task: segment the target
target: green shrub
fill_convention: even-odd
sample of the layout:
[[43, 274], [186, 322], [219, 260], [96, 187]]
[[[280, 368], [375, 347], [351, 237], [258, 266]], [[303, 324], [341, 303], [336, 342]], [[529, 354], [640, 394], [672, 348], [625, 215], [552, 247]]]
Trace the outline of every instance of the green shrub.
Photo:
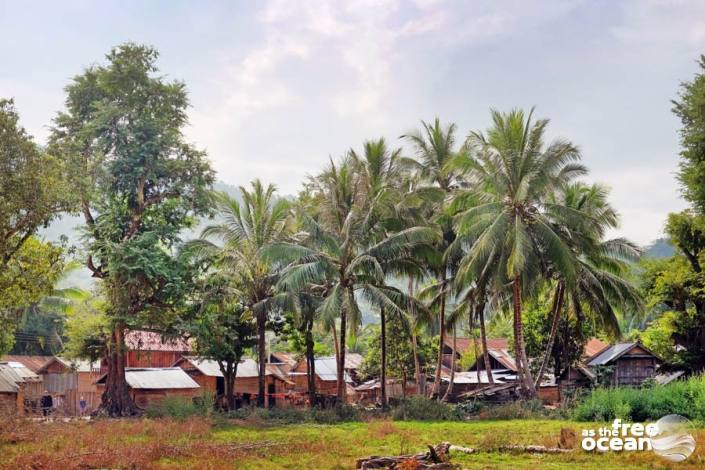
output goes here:
[[423, 420], [436, 421], [453, 419], [454, 416], [453, 409], [450, 405], [420, 396], [414, 396], [399, 401], [396, 407], [392, 408], [391, 415], [394, 420]]
[[160, 418], [169, 417], [180, 420], [183, 420], [187, 418], [198, 414], [197, 409], [192, 400], [192, 399], [183, 397], [174, 396], [170, 397], [166, 397], [157, 403], [152, 403], [147, 406], [145, 411], [147, 416], [151, 418]]
[[326, 424], [333, 424], [346, 421], [359, 421], [361, 418], [361, 413], [355, 408], [346, 405], [342, 407], [329, 409], [313, 408], [272, 408], [270, 409], [251, 407], [240, 408], [227, 414], [231, 418], [244, 420], [253, 417], [263, 421], [275, 422], [279, 424], [313, 423]]
[[683, 381], [679, 381], [663, 386], [652, 384], [639, 388], [624, 387], [608, 388], [597, 388], [579, 400], [572, 411], [572, 418], [581, 421], [609, 421], [618, 418], [640, 422], [650, 420], [655, 420], [669, 414], [677, 414], [693, 420], [705, 420], [705, 375], [697, 375]]
[[145, 410], [145, 414], [151, 418], [158, 418], [169, 417], [182, 420], [192, 416], [200, 416], [209, 417], [213, 415], [215, 401], [211, 394], [205, 394], [192, 399], [187, 397], [171, 396], [166, 397], [159, 402], [149, 404]]

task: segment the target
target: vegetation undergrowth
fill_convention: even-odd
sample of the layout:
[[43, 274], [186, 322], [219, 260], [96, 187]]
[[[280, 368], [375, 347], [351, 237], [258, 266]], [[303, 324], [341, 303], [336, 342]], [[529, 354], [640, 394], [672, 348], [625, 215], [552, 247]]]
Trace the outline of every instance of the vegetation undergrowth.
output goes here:
[[572, 417], [579, 421], [608, 421], [618, 418], [635, 421], [655, 420], [669, 414], [678, 414], [692, 420], [705, 420], [705, 375], [697, 375], [684, 380], [674, 382], [664, 386], [652, 385], [639, 388], [623, 387], [595, 389], [583, 399], [579, 400], [572, 412]]

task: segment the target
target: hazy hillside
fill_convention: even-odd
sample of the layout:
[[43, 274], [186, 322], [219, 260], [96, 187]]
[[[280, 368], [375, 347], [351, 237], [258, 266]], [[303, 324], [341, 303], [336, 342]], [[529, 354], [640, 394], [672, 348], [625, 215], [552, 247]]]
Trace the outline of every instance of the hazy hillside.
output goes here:
[[659, 238], [646, 247], [644, 256], [651, 258], [664, 258], [672, 256], [675, 252], [675, 248], [667, 238]]

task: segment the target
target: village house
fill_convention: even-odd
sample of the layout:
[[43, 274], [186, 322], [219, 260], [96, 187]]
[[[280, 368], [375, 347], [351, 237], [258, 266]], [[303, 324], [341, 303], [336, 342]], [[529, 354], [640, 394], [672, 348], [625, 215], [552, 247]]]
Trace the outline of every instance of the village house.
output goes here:
[[[127, 351], [125, 355], [125, 366], [133, 368], [158, 368], [169, 367], [184, 355], [190, 355], [192, 348], [190, 342], [182, 338], [164, 338], [160, 332], [137, 330], [127, 331], [124, 338]], [[101, 373], [107, 372], [107, 364], [102, 360], [101, 367]]]
[[33, 412], [38, 410], [38, 402], [42, 392], [42, 382], [40, 376], [27, 369], [22, 363], [14, 362], [0, 362], [0, 412], [22, 415], [28, 412]]
[[[490, 366], [493, 371], [517, 371], [516, 365], [514, 359], [510, 354], [508, 340], [505, 338], [489, 338], [486, 340], [490, 362]], [[484, 370], [485, 366], [482, 354], [482, 343], [478, 338], [476, 346], [474, 338], [456, 338], [455, 344], [456, 364], [456, 372], [461, 370], [460, 360], [463, 356], [468, 354], [472, 355], [475, 359], [464, 369], [468, 371], [477, 370]], [[452, 365], [453, 349], [453, 339], [445, 336], [443, 351], [443, 365], [449, 369]]]
[[644, 381], [655, 377], [658, 366], [662, 363], [661, 359], [639, 342], [624, 342], [611, 345], [598, 353], [590, 359], [587, 365], [597, 376], [597, 380], [604, 384], [608, 384], [616, 386], [640, 386]]
[[[200, 387], [181, 367], [166, 367], [162, 368], [126, 368], [125, 375], [131, 397], [136, 404], [143, 408], [161, 401], [166, 397], [181, 397], [191, 399], [198, 397], [202, 391]], [[97, 388], [100, 395], [104, 392], [107, 374], [103, 374], [97, 381]]]
[[560, 390], [563, 395], [569, 395], [576, 389], [593, 386], [597, 378], [595, 372], [586, 365], [594, 356], [610, 346], [597, 338], [590, 338], [585, 345], [580, 360], [574, 364], [567, 367], [561, 374], [558, 380]]
[[[213, 360], [203, 359], [192, 356], [184, 356], [175, 362], [174, 366], [183, 369], [194, 381], [198, 383], [205, 393], [209, 393], [218, 398], [223, 396], [225, 391], [224, 377], [217, 362]], [[248, 358], [242, 360], [238, 365], [234, 389], [238, 406], [245, 406], [256, 403], [259, 392], [259, 365], [253, 360]], [[265, 406], [270, 407], [277, 406], [281, 407], [288, 406], [287, 392], [295, 383], [287, 378], [275, 364], [265, 364], [265, 385], [266, 389]]]
[[55, 356], [36, 372], [42, 377], [44, 389], [50, 393], [60, 409], [66, 414], [75, 415], [79, 414], [81, 396], [86, 401], [88, 413], [99, 406], [101, 398], [97, 390], [96, 381], [100, 376], [100, 363], [96, 361], [92, 363], [87, 360], [70, 360]]
[[[329, 400], [337, 395], [337, 359], [333, 356], [317, 358], [314, 361], [316, 392], [324, 401]], [[306, 360], [301, 360], [289, 375], [294, 384], [291, 390], [297, 395], [305, 400], [308, 393], [307, 372], [308, 369]], [[346, 384], [346, 390], [347, 400], [352, 403], [355, 399], [356, 395], [354, 387], [354, 383], [351, 374], [354, 370], [355, 374], [359, 365], [362, 361], [357, 362], [357, 358], [353, 358], [349, 363], [346, 359], [346, 369], [344, 372], [344, 380]]]

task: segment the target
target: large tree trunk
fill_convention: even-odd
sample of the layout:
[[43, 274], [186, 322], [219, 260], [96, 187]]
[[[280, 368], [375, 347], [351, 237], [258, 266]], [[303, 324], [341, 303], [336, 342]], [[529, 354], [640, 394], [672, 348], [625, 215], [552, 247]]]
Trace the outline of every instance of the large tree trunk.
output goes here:
[[556, 287], [553, 303], [551, 328], [543, 359], [541, 365], [534, 383], [535, 387], [539, 387], [551, 356], [551, 354], [557, 333], [560, 320], [560, 315], [563, 307], [564, 291], [564, 285], [560, 280]]
[[236, 409], [235, 396], [235, 384], [237, 369], [237, 363], [227, 361], [224, 366], [223, 363], [219, 362], [220, 369], [224, 376], [225, 396], [226, 405], [229, 411], [232, 411]]
[[314, 342], [312, 332], [312, 322], [307, 324], [306, 335], [306, 348], [307, 370], [308, 391], [309, 397], [309, 403], [312, 408], [316, 405], [316, 393], [315, 370]]
[[[480, 332], [482, 347], [482, 351], [485, 371], [487, 375], [489, 384], [494, 384], [494, 381], [491, 364], [488, 350], [486, 333], [484, 312], [485, 308], [484, 298], [478, 301], [476, 305], [476, 316], [478, 319], [480, 326]], [[478, 376], [478, 382], [479, 380], [479, 374]]]
[[337, 380], [337, 406], [340, 407], [346, 403], [346, 393], [345, 370], [345, 355], [346, 341], [347, 315], [345, 309], [341, 309], [340, 337], [338, 357]]
[[536, 392], [529, 367], [528, 360], [526, 354], [523, 332], [522, 305], [522, 295], [521, 276], [517, 275], [513, 282], [513, 302], [514, 324], [514, 342], [516, 359], [522, 393], [525, 398], [535, 398]]
[[258, 353], [259, 371], [258, 376], [258, 388], [257, 407], [265, 407], [265, 401], [266, 387], [265, 385], [266, 369], [266, 316], [264, 313], [257, 314]]
[[451, 369], [449, 381], [449, 384], [443, 397], [443, 401], [447, 401], [451, 396], [453, 392], [454, 381], [456, 364], [456, 358], [457, 336], [457, 332], [456, 327], [457, 326], [453, 325], [453, 339], [452, 348]]
[[125, 376], [125, 364], [124, 325], [118, 325], [112, 331], [106, 354], [107, 364], [107, 373], [105, 389], [99, 410], [100, 413], [113, 417], [117, 417], [132, 416], [137, 415], [139, 411], [130, 394], [128, 385]]
[[436, 368], [433, 387], [431, 393], [431, 397], [435, 396], [440, 399], [441, 370], [442, 368], [443, 353], [445, 336], [445, 306], [446, 302], [445, 287], [445, 274], [442, 279], [441, 286], [442, 291], [441, 295], [439, 317], [439, 348]]
[[387, 404], [386, 374], [386, 317], [384, 307], [380, 307], [380, 330], [381, 352], [380, 375], [380, 393], [381, 405], [386, 408]]

